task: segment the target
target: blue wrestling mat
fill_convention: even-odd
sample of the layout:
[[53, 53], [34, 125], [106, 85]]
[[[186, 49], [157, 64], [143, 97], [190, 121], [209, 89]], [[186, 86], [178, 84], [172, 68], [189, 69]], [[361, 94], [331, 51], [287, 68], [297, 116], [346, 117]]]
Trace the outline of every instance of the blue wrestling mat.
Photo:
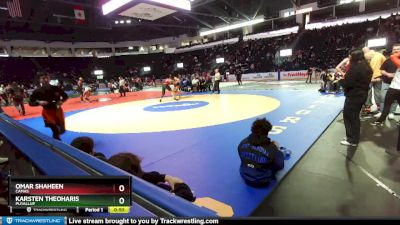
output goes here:
[[[62, 136], [63, 141], [68, 143], [78, 136], [91, 136], [95, 141], [95, 151], [104, 153], [108, 157], [119, 152], [132, 152], [140, 156], [143, 160], [144, 171], [157, 171], [182, 178], [193, 190], [198, 198], [208, 197], [231, 206], [236, 217], [250, 215], [255, 208], [264, 200], [277, 184], [276, 182], [265, 188], [254, 188], [247, 186], [240, 176], [239, 171], [240, 160], [237, 151], [237, 147], [241, 140], [249, 135], [252, 122], [258, 117], [266, 117], [275, 126], [269, 137], [293, 152], [290, 159], [285, 161], [285, 168], [278, 173], [278, 182], [281, 180], [319, 137], [342, 110], [345, 97], [329, 95], [322, 95], [315, 91], [269, 90], [271, 91], [225, 91], [220, 95], [193, 95], [183, 96], [178, 103], [167, 97], [161, 104], [157, 99], [146, 100], [66, 113], [66, 120], [68, 132]], [[21, 122], [51, 137], [50, 129], [44, 128], [42, 118], [21, 120]]]

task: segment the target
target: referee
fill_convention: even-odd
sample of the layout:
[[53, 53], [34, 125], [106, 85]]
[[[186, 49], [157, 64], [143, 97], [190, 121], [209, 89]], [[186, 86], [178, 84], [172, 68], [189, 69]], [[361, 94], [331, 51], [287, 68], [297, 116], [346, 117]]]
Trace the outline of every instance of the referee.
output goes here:
[[215, 69], [214, 87], [212, 93], [216, 92], [214, 91], [218, 92], [219, 95], [220, 93], [220, 89], [219, 85], [221, 80], [221, 74], [219, 73], [219, 69], [217, 69], [219, 68]]

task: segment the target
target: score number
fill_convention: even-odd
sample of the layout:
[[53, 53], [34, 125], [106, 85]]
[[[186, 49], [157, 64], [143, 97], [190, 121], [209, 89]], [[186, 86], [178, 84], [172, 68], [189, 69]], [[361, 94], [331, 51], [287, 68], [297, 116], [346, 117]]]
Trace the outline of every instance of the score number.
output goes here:
[[129, 198], [127, 197], [119, 197], [117, 202], [115, 202], [119, 205], [130, 205], [129, 202]]
[[118, 187], [118, 191], [121, 192], [125, 192], [125, 189], [126, 191], [125, 185], [119, 185]]
[[128, 196], [115, 196], [114, 199], [114, 204], [115, 206], [120, 205], [125, 206], [130, 205], [129, 198]]
[[[126, 185], [120, 184], [122, 185], [117, 185], [116, 192], [116, 194], [127, 194], [128, 188], [127, 189]], [[129, 204], [129, 199], [125, 198], [127, 197], [119, 197], [115, 203], [117, 204], [115, 205], [125, 205]]]

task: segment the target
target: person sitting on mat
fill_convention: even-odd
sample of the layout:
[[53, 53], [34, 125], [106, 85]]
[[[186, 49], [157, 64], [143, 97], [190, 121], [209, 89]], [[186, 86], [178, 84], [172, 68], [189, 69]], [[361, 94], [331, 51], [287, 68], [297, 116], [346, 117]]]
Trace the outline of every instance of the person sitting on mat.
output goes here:
[[148, 182], [158, 186], [176, 195], [189, 201], [194, 202], [196, 198], [194, 197], [193, 193], [188, 185], [184, 181], [179, 178], [157, 172], [156, 171], [150, 172], [144, 172], [141, 167], [141, 159], [137, 155], [130, 153], [120, 153], [111, 157], [108, 161], [111, 164]]
[[266, 186], [273, 180], [275, 180], [275, 174], [284, 167], [284, 154], [281, 150], [280, 152], [278, 143], [271, 141], [268, 135], [272, 128], [271, 123], [266, 118], [262, 118], [253, 122], [251, 130], [251, 134], [242, 141], [241, 142], [238, 147], [238, 151], [241, 161], [240, 170], [240, 174], [247, 184], [253, 186]]

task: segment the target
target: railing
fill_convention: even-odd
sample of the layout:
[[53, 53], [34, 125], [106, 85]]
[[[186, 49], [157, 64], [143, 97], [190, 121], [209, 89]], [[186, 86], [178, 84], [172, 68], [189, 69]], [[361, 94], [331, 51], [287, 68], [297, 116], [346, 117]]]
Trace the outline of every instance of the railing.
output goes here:
[[[123, 176], [131, 176], [131, 174], [125, 172], [107, 163], [89, 155], [66, 144], [57, 140], [51, 138], [0, 113], [0, 132], [24, 154], [45, 174], [49, 176]], [[205, 208], [199, 207], [160, 188], [138, 178], [133, 176], [133, 201], [145, 209], [141, 211], [147, 210], [157, 216], [194, 216], [215, 217], [217, 214]]]

